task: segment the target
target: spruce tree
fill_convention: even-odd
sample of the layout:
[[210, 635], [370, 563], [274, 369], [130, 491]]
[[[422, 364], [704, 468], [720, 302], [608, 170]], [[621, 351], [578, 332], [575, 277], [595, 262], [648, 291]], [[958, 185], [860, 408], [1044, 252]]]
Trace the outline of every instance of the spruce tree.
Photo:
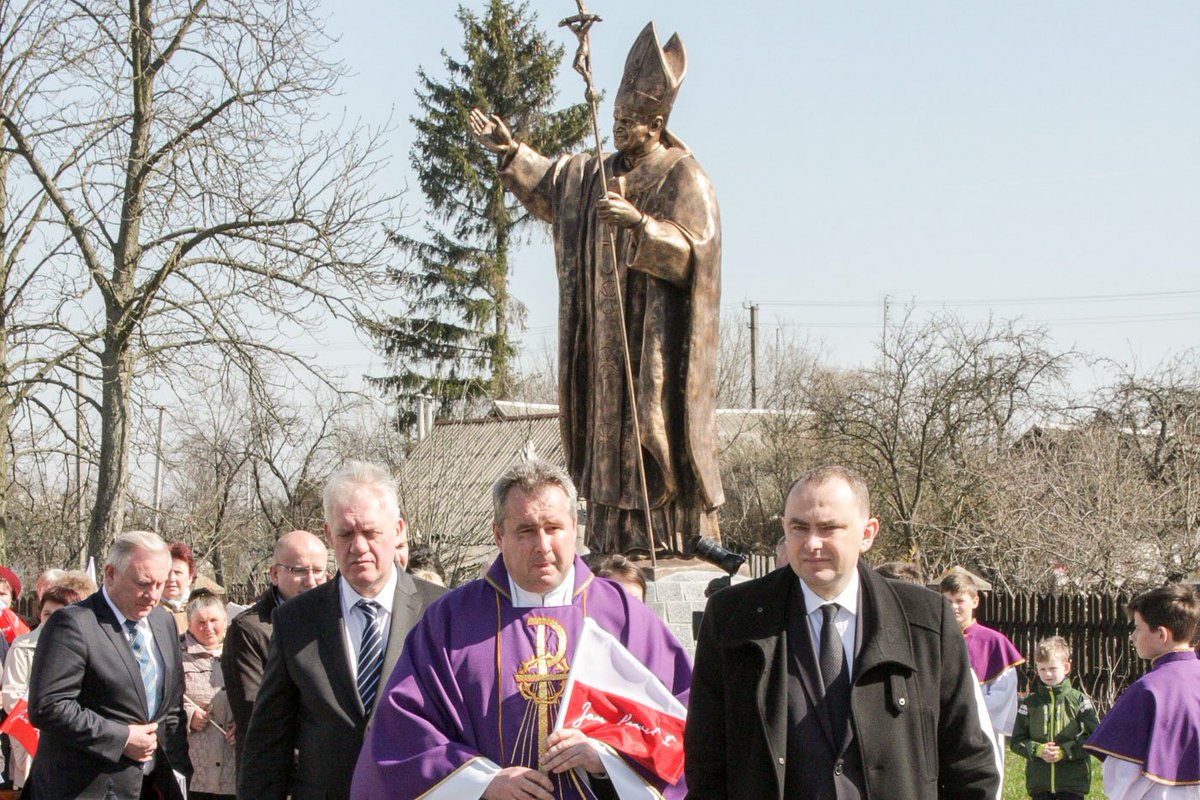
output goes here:
[[[587, 138], [590, 126], [586, 103], [555, 111], [555, 79], [565, 50], [536, 27], [537, 16], [524, 4], [491, 0], [480, 17], [461, 5], [456, 15], [464, 31], [461, 59], [442, 51], [446, 75], [442, 80], [418, 69], [420, 114], [411, 118], [417, 136], [409, 157], [426, 200], [429, 220], [418, 237], [395, 231], [389, 237], [408, 261], [392, 273], [407, 298], [407, 310], [372, 331], [384, 352], [397, 366], [396, 374], [373, 381], [395, 396], [431, 395], [444, 412], [458, 402], [484, 396], [505, 397], [509, 389], [513, 315], [522, 308], [508, 293], [509, 256], [530, 216], [500, 184], [494, 156], [472, 139], [467, 120], [473, 106], [504, 117], [516, 137], [548, 156], [574, 149]], [[416, 410], [410, 407], [397, 414], [401, 426], [412, 425]]]

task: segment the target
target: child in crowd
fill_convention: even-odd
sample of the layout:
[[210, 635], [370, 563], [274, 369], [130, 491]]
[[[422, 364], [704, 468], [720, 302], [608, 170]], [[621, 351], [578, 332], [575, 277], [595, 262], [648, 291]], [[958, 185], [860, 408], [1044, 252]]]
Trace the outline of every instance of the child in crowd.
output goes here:
[[989, 716], [999, 744], [1003, 748], [1003, 737], [1012, 734], [1017, 708], [1017, 667], [1026, 661], [1013, 643], [1002, 633], [977, 622], [974, 615], [980, 601], [978, 587], [972, 576], [958, 568], [944, 576], [940, 583], [940, 589], [949, 601], [956, 619], [964, 634], [971, 666], [980, 682]]
[[950, 603], [953, 613], [964, 635], [970, 664], [980, 683], [983, 703], [988, 719], [981, 721], [986, 728], [990, 724], [997, 763], [1000, 768], [1001, 784], [996, 797], [1003, 794], [1005, 737], [1012, 734], [1017, 708], [1017, 666], [1024, 663], [1024, 658], [1010, 640], [1001, 632], [978, 623], [974, 615], [980, 601], [978, 585], [971, 575], [961, 568], [954, 568], [941, 579], [939, 587]]
[[1200, 595], [1192, 586], [1174, 584], [1148, 591], [1134, 598], [1127, 607], [1135, 626], [1130, 638], [1139, 657], [1152, 661], [1150, 671], [1129, 687], [1118, 699], [1084, 746], [1103, 761], [1103, 789], [1109, 800], [1192, 800], [1200, 797], [1200, 662], [1193, 647], [1200, 624]]
[[1035, 649], [1034, 658], [1040, 685], [1019, 703], [1011, 741], [1012, 750], [1026, 758], [1026, 788], [1033, 800], [1083, 800], [1090, 790], [1091, 782], [1089, 756], [1081, 747], [1100, 722], [1088, 696], [1072, 685], [1068, 677], [1071, 669], [1070, 648], [1066, 640], [1057, 635], [1040, 641]]

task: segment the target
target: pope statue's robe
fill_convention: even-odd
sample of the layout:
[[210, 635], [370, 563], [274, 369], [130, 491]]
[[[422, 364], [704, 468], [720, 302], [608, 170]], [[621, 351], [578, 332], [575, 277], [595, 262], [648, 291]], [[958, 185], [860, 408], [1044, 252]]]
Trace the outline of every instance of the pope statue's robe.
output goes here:
[[[521, 144], [501, 160], [500, 179], [533, 215], [552, 224], [559, 290], [559, 328], [558, 387], [561, 433], [569, 471], [589, 509], [588, 546], [600, 552], [624, 552], [648, 547], [617, 301], [618, 280], [624, 308], [648, 487], [657, 543], [682, 553], [695, 535], [717, 536], [716, 509], [725, 501], [717, 463], [715, 376], [720, 290], [720, 222], [716, 196], [707, 177], [689, 150], [671, 135], [664, 136], [664, 144], [630, 169], [620, 152], [605, 158], [605, 175], [645, 217], [637, 227], [626, 229], [600, 224], [595, 203], [605, 195], [593, 155], [579, 154], [552, 160]], [[609, 240], [615, 234], [616, 272]]]
[[[514, 607], [510, 580], [500, 557], [485, 577], [458, 588], [431, 605], [406, 640], [403, 652], [380, 700], [358, 760], [351, 795], [354, 800], [402, 800], [408, 798], [476, 800], [501, 768], [519, 765], [537, 769], [541, 744], [552, 729], [582, 623], [586, 616], [615, 636], [686, 705], [692, 671], [685, 650], [652, 611], [609, 580], [595, 578], [578, 557], [569, 591], [562, 592], [563, 605]], [[687, 793], [683, 778], [672, 787], [627, 760], [617, 764], [644, 788], [649, 785], [667, 798], [681, 798]], [[552, 777], [556, 799], [595, 798], [590, 782], [572, 771]]]

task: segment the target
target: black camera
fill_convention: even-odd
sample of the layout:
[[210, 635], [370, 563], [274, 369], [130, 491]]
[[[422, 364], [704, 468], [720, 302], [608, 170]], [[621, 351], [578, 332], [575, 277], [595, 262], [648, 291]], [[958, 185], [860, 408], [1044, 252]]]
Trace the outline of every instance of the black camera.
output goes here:
[[745, 562], [746, 558], [725, 548], [720, 544], [712, 539], [705, 537], [698, 537], [695, 543], [694, 552], [699, 558], [724, 570], [731, 576], [737, 572]]

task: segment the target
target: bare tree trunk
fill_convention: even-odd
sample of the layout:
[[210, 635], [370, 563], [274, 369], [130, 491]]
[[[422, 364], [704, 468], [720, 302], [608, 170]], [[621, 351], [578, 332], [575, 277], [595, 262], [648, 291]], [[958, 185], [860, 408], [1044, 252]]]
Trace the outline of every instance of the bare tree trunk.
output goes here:
[[495, 306], [495, 328], [497, 343], [494, 351], [492, 390], [497, 398], [504, 399], [509, 396], [511, 389], [510, 360], [510, 344], [508, 310], [508, 233], [503, 229], [498, 229], [496, 235], [493, 269], [493, 295]]
[[127, 454], [130, 432], [129, 405], [133, 362], [126, 341], [110, 333], [105, 338], [105, 348], [101, 357], [102, 377], [102, 402], [100, 455], [96, 493], [88, 536], [88, 553], [99, 561], [108, 546], [122, 529], [128, 477]]
[[[8, 564], [8, 488], [11, 483], [10, 471], [12, 466], [10, 459], [11, 443], [9, 426], [13, 412], [13, 393], [10, 388], [8, 334], [9, 319], [6, 303], [0, 309], [0, 562]], [[9, 168], [12, 156], [5, 153], [0, 159], [0, 286], [6, 286], [9, 245], [8, 236], [9, 222], [7, 213]]]
[[[8, 550], [8, 489], [11, 483], [11, 475], [12, 463], [10, 459], [11, 447], [10, 424], [13, 413], [13, 396], [5, 380], [0, 385], [0, 563], [9, 563]], [[7, 376], [8, 351], [7, 332], [6, 326], [0, 324], [0, 375]]]

